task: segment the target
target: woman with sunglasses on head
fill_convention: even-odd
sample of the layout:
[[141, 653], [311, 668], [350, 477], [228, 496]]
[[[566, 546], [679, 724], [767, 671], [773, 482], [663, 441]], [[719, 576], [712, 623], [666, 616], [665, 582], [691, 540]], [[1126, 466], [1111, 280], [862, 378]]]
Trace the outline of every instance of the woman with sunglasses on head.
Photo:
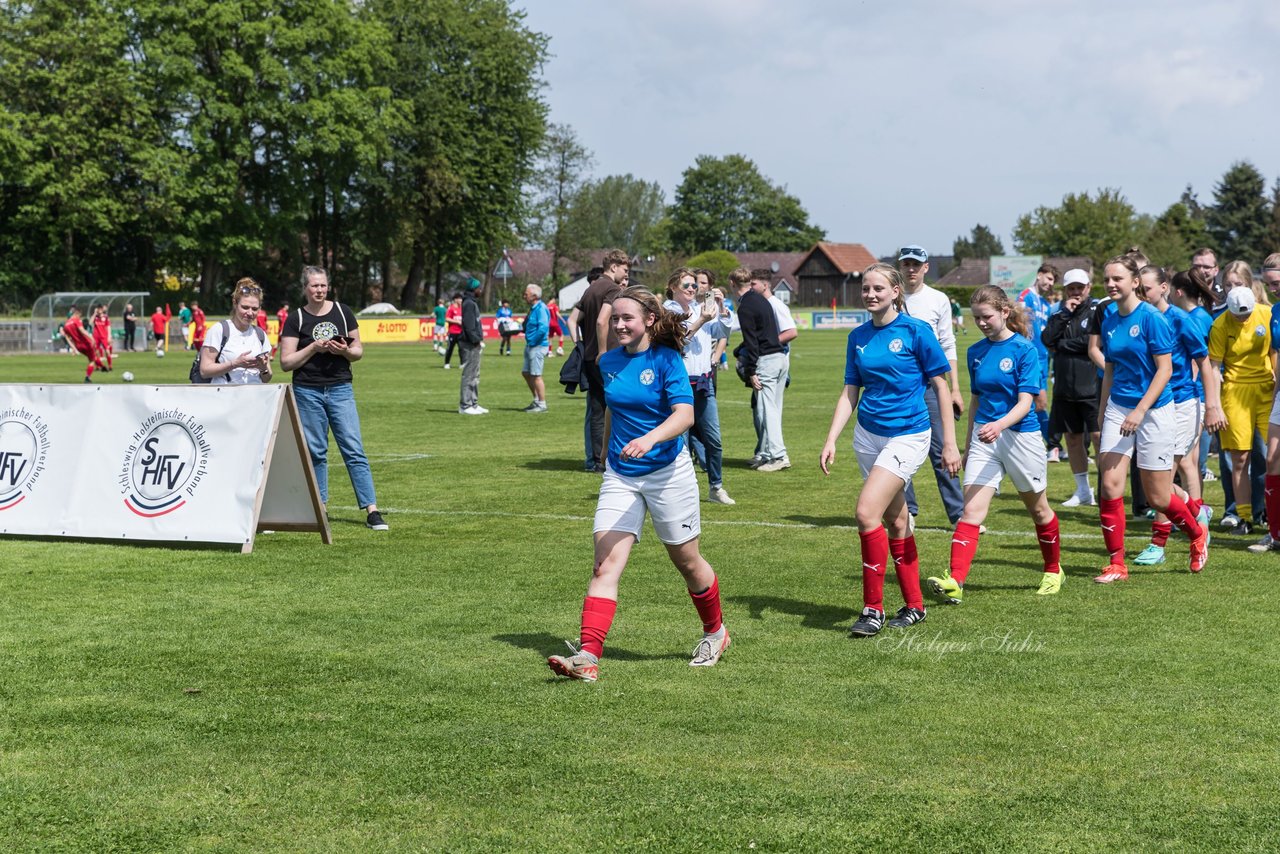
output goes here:
[[[873, 320], [854, 329], [848, 337], [844, 383], [820, 457], [820, 468], [827, 475], [836, 456], [836, 442], [856, 409], [857, 415], [852, 445], [864, 482], [857, 499], [856, 515], [862, 560], [863, 610], [849, 632], [856, 637], [870, 637], [886, 626], [905, 629], [926, 619], [919, 577], [919, 562], [905, 497], [905, 487], [929, 454], [931, 427], [924, 391], [927, 385], [935, 391], [941, 413], [952, 412], [950, 389], [946, 377], [951, 368], [931, 325], [906, 314], [903, 275], [892, 265], [877, 263], [862, 272], [862, 299]], [[883, 589], [888, 557], [893, 556], [898, 582], [905, 604], [887, 624], [884, 618]], [[943, 442], [942, 469], [953, 478], [961, 465], [951, 417], [942, 418]]]
[[341, 454], [360, 508], [367, 512], [366, 526], [374, 530], [388, 530], [388, 526], [377, 507], [372, 473], [363, 446], [360, 422], [355, 402], [351, 364], [364, 356], [356, 317], [350, 308], [329, 298], [330, 286], [327, 272], [320, 266], [306, 266], [303, 272], [304, 305], [290, 314], [280, 334], [280, 361], [283, 370], [292, 372], [292, 384], [322, 503], [327, 504], [329, 495], [327, 458], [330, 429]]
[[970, 346], [967, 357], [971, 389], [967, 449], [964, 459], [964, 510], [952, 536], [950, 569], [945, 577], [930, 577], [926, 583], [942, 604], [961, 604], [963, 589], [977, 550], [983, 522], [1006, 474], [1010, 477], [1034, 523], [1043, 560], [1043, 573], [1037, 595], [1053, 595], [1060, 591], [1064, 577], [1060, 567], [1059, 522], [1046, 497], [1047, 460], [1034, 403], [1043, 386], [1042, 364], [1036, 349], [1026, 337], [1028, 322], [1021, 305], [1012, 302], [1002, 289], [987, 285], [976, 290], [971, 300], [973, 321], [986, 338]]
[[694, 395], [694, 423], [689, 436], [701, 443], [705, 454], [705, 466], [709, 480], [709, 500], [728, 505], [736, 504], [723, 487], [723, 455], [712, 358], [717, 339], [728, 336], [720, 318], [724, 311], [724, 296], [717, 288], [709, 291], [706, 299], [700, 302], [695, 298], [698, 291], [697, 276], [691, 268], [681, 266], [668, 278], [664, 308], [682, 317], [687, 332], [682, 356]]
[[1104, 285], [1115, 309], [1105, 312], [1100, 328], [1100, 344], [1105, 365], [1101, 395], [1101, 438], [1098, 461], [1101, 485], [1100, 512], [1104, 541], [1110, 557], [1108, 566], [1093, 581], [1104, 584], [1128, 580], [1124, 543], [1126, 520], [1123, 495], [1131, 456], [1135, 457], [1147, 503], [1187, 533], [1191, 540], [1189, 569], [1200, 573], [1208, 559], [1208, 534], [1178, 495], [1171, 491], [1176, 418], [1169, 382], [1172, 372], [1173, 331], [1159, 311], [1139, 298], [1139, 266], [1131, 256], [1115, 256], [1104, 265]]
[[[1146, 265], [1140, 271], [1140, 297], [1160, 312], [1170, 326], [1173, 336], [1173, 347], [1170, 354], [1172, 371], [1169, 387], [1173, 397], [1176, 430], [1173, 451], [1173, 471], [1182, 476], [1183, 488], [1174, 483], [1172, 487], [1207, 533], [1208, 514], [1202, 501], [1198, 461], [1198, 448], [1202, 426], [1212, 432], [1219, 430], [1225, 422], [1219, 398], [1217, 374], [1209, 365], [1207, 342], [1201, 326], [1185, 311], [1169, 302], [1171, 288], [1169, 277], [1163, 269]], [[1163, 513], [1158, 513], [1153, 522], [1151, 542], [1135, 560], [1137, 565], [1157, 565], [1165, 562], [1165, 548], [1173, 525]], [[1202, 407], [1202, 398], [1208, 403]]]
[[262, 291], [254, 279], [246, 277], [238, 281], [232, 293], [232, 312], [229, 320], [214, 324], [207, 334], [200, 351], [200, 374], [212, 384], [262, 384], [270, 381], [272, 375], [271, 358], [272, 349], [265, 333], [255, 323], [261, 307]]
[[548, 657], [548, 665], [556, 674], [588, 682], [596, 681], [604, 642], [616, 612], [619, 582], [634, 544], [638, 542], [646, 511], [673, 564], [682, 575], [702, 623], [703, 636], [696, 645], [690, 667], [714, 666], [731, 643], [722, 618], [717, 574], [699, 552], [700, 518], [697, 481], [684, 437], [694, 422], [694, 399], [681, 355], [686, 339], [682, 317], [663, 308], [652, 291], [633, 285], [612, 300], [611, 325], [622, 345], [602, 354], [598, 363], [603, 381], [609, 421], [607, 460], [594, 519], [595, 567], [582, 608], [580, 646], [570, 645], [571, 655]]

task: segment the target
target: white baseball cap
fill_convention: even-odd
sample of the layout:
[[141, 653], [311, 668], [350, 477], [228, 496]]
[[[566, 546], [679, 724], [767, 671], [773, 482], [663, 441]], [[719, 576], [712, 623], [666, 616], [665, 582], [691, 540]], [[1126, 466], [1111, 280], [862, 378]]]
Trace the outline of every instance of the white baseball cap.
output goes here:
[[1073, 268], [1065, 273], [1063, 279], [1063, 287], [1074, 284], [1083, 284], [1088, 285], [1090, 282], [1089, 274], [1084, 270], [1080, 268]]
[[1256, 300], [1251, 290], [1246, 287], [1237, 287], [1231, 289], [1228, 293], [1226, 302], [1228, 311], [1238, 319], [1245, 320], [1252, 312], [1256, 305]]

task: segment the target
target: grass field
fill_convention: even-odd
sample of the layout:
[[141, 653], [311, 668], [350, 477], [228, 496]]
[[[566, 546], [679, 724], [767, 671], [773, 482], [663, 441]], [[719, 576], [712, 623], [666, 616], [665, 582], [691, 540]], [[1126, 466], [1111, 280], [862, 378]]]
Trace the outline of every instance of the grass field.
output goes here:
[[[1173, 537], [1167, 566], [1135, 570], [1129, 582], [1104, 588], [1088, 582], [1105, 560], [1094, 507], [1061, 512], [1067, 582], [1059, 597], [1035, 597], [1040, 558], [1031, 525], [1015, 496], [998, 498], [961, 608], [931, 607], [928, 621], [906, 632], [853, 641], [846, 633], [861, 600], [851, 516], [859, 481], [847, 431], [831, 478], [815, 465], [843, 374], [843, 334], [807, 332], [798, 340], [784, 418], [793, 469], [768, 475], [745, 468], [754, 441], [745, 390], [735, 381], [722, 384], [727, 486], [738, 506], [703, 505], [703, 551], [720, 575], [733, 648], [713, 670], [686, 666], [701, 629], [678, 576], [650, 531], [633, 553], [597, 685], [554, 680], [543, 661], [574, 636], [592, 556], [590, 525], [599, 478], [581, 471], [583, 400], [553, 391], [547, 415], [528, 415], [519, 358], [484, 354], [480, 419], [456, 415], [458, 374], [423, 346], [372, 345], [355, 371], [365, 439], [390, 533], [366, 531], [341, 465], [331, 467], [335, 546], [301, 534], [259, 536], [254, 554], [28, 540], [0, 541], [0, 848], [6, 851], [306, 850], [897, 850], [1253, 851], [1276, 850], [1280, 627], [1275, 586], [1280, 558], [1248, 555], [1240, 538], [1219, 537], [1203, 576], [1186, 572], [1186, 538]], [[934, 486], [925, 475], [918, 538], [924, 576], [944, 570], [950, 542]], [[80, 381], [80, 357], [0, 357], [0, 381]], [[190, 361], [141, 353], [120, 360], [141, 382], [182, 381]], [[1070, 472], [1064, 464], [1050, 469], [1054, 505], [1070, 494]], [[1139, 551], [1146, 524], [1130, 523], [1130, 555]], [[901, 604], [890, 580], [886, 607]]]

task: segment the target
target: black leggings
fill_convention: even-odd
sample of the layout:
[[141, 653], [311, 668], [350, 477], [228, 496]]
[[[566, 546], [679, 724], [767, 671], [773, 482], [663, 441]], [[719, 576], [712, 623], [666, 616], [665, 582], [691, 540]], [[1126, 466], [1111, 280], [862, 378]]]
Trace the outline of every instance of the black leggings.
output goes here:
[[445, 362], [446, 365], [450, 364], [452, 354], [455, 347], [459, 344], [461, 337], [461, 333], [450, 333], [448, 336], [448, 342], [444, 356]]

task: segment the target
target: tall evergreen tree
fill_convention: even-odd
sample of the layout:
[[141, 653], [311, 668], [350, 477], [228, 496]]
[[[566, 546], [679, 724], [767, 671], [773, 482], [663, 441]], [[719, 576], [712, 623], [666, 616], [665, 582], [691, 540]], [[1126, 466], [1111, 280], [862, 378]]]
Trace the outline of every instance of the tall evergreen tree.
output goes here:
[[1256, 265], [1262, 260], [1269, 216], [1265, 179], [1253, 165], [1245, 160], [1233, 164], [1214, 188], [1215, 203], [1206, 210], [1206, 221], [1209, 232], [1221, 249], [1220, 261], [1241, 259]]

